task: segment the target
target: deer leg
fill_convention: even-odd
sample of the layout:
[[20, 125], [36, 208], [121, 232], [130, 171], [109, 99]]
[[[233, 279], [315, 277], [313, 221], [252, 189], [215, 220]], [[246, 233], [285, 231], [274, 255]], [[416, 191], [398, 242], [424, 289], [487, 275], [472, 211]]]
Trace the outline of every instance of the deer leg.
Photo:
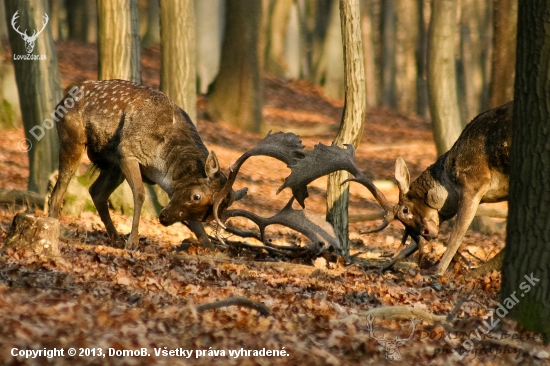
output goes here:
[[137, 246], [139, 238], [138, 229], [141, 211], [145, 198], [145, 191], [142, 179], [139, 162], [134, 158], [124, 158], [121, 162], [120, 168], [129, 184], [133, 194], [134, 202], [134, 212], [131, 231], [126, 244], [126, 249], [130, 250]]
[[124, 180], [122, 173], [117, 167], [111, 167], [101, 171], [98, 177], [90, 187], [89, 191], [95, 206], [110, 238], [114, 241], [118, 238], [118, 234], [110, 216], [108, 208], [108, 200], [110, 196], [114, 191]]
[[63, 198], [68, 186], [78, 167], [82, 156], [86, 147], [86, 138], [85, 131], [78, 118], [72, 118], [68, 114], [63, 120], [59, 122], [58, 131], [60, 149], [59, 158], [59, 162], [58, 179], [52, 192], [49, 208], [49, 216], [56, 219], [59, 215], [63, 201]]
[[436, 275], [441, 276], [444, 274], [452, 259], [456, 253], [469, 226], [474, 218], [481, 199], [483, 195], [480, 191], [479, 193], [470, 195], [463, 193], [459, 201], [456, 223], [452, 231], [447, 245], [447, 249], [440, 260], [435, 272]]

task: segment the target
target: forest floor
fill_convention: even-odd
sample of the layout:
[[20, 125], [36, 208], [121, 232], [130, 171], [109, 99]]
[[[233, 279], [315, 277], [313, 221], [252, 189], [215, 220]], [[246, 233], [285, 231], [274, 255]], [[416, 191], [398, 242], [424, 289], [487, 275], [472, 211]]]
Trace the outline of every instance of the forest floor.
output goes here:
[[[454, 310], [457, 314], [452, 322], [424, 317], [411, 334], [412, 320], [407, 317], [374, 320], [374, 338], [402, 339], [399, 349], [402, 364], [460, 365], [547, 364], [550, 348], [542, 344], [540, 336], [525, 331], [513, 321], [493, 316], [497, 326], [484, 335], [491, 310], [497, 307], [501, 280], [499, 272], [468, 281], [463, 275], [469, 271], [464, 262], [452, 263], [447, 275], [434, 283], [427, 270], [443, 254], [450, 230], [447, 223], [426, 252], [422, 268], [416, 265], [417, 255], [386, 274], [359, 263], [347, 267], [338, 262], [292, 260], [246, 249], [203, 249], [188, 229], [180, 224], [164, 227], [155, 220], [140, 220], [141, 251], [130, 252], [112, 247], [97, 214], [84, 211], [77, 217], [62, 217], [61, 257], [46, 260], [25, 252], [4, 251], [0, 264], [0, 364], [223, 365], [326, 365], [387, 364], [385, 348], [371, 336], [365, 312], [379, 307], [408, 306], [417, 309], [409, 314], [446, 316]], [[376, 183], [391, 202], [397, 202], [398, 192], [393, 180], [394, 161], [399, 155], [406, 160], [413, 180], [436, 159], [429, 121], [381, 107], [368, 110], [363, 138], [356, 155], [356, 164]], [[303, 144], [310, 149], [318, 142], [329, 144], [335, 138], [344, 101], [324, 98], [320, 90], [304, 81], [285, 81], [265, 76], [263, 116], [267, 131], [294, 131], [301, 135]], [[236, 205], [266, 217], [280, 210], [291, 196], [287, 190], [275, 195], [289, 171], [284, 164], [266, 157], [253, 157], [242, 168], [236, 186], [249, 188], [248, 196]], [[199, 96], [198, 131], [208, 148], [215, 151], [225, 171], [243, 152], [255, 146], [264, 135], [243, 132], [204, 119], [204, 99]], [[380, 233], [362, 234], [380, 222], [360, 222], [349, 224], [353, 255], [380, 264], [398, 250], [404, 227], [396, 221]], [[23, 129], [3, 131], [0, 141], [0, 189], [26, 189], [28, 160], [17, 144], [24, 134]], [[97, 77], [95, 46], [65, 42], [57, 44], [63, 86]], [[504, 248], [504, 233], [487, 236], [469, 230], [463, 242], [463, 254], [476, 268]], [[365, 188], [351, 185], [350, 215], [379, 212], [380, 208]], [[269, 307], [269, 316], [245, 306], [235, 306], [199, 312], [197, 306], [233, 296], [241, 296]], [[158, 88], [160, 59], [158, 49], [143, 51], [143, 84]], [[306, 209], [324, 216], [326, 183], [325, 177], [312, 183]], [[277, 225], [266, 232], [275, 244], [302, 244], [302, 236]], [[11, 356], [14, 348], [21, 350], [64, 349], [64, 357], [29, 359]], [[0, 251], [14, 214], [25, 208], [10, 206], [0, 209]], [[129, 233], [131, 218], [114, 212], [110, 213], [120, 233]], [[116, 350], [137, 350], [146, 349], [144, 357], [110, 355]], [[245, 219], [233, 221], [235, 226], [253, 228]], [[76, 356], [67, 356], [71, 347], [77, 351]], [[214, 234], [215, 226], [207, 226], [207, 232]], [[470, 352], [460, 348], [465, 340]], [[276, 355], [266, 356], [265, 351], [274, 351]], [[255, 245], [255, 239], [241, 239]]]

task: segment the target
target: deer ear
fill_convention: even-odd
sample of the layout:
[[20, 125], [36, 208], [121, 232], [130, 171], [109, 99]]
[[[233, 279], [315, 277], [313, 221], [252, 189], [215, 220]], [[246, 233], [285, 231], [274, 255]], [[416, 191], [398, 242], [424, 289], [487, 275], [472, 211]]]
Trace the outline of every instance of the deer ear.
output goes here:
[[395, 172], [395, 178], [397, 182], [400, 194], [400, 195], [404, 195], [408, 192], [410, 184], [410, 177], [408, 169], [404, 160], [399, 156], [396, 161]]
[[205, 172], [208, 178], [213, 179], [220, 171], [220, 167], [218, 161], [218, 160], [214, 151], [211, 151], [208, 156], [206, 160], [205, 167]]

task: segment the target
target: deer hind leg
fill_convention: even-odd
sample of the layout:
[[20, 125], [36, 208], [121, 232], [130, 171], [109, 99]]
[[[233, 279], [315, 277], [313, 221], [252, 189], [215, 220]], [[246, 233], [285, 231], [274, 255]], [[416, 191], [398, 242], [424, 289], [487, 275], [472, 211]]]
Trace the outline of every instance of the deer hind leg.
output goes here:
[[86, 146], [86, 140], [85, 131], [78, 120], [72, 120], [67, 116], [60, 123], [58, 127], [58, 133], [60, 145], [59, 160], [58, 178], [51, 195], [49, 210], [49, 217], [56, 218], [59, 216], [64, 196], [70, 182], [78, 167]]
[[114, 241], [118, 238], [118, 234], [110, 216], [108, 208], [108, 200], [110, 196], [119, 185], [124, 181], [124, 177], [121, 171], [118, 167], [112, 166], [111, 167], [101, 170], [98, 177], [90, 187], [89, 191], [95, 206], [110, 238]]
[[462, 240], [475, 215], [483, 194], [482, 192], [477, 192], [472, 194], [464, 193], [460, 196], [456, 222], [453, 228], [447, 245], [447, 249], [440, 260], [435, 273], [436, 275], [441, 276], [444, 274], [462, 242]]
[[130, 250], [136, 247], [139, 239], [138, 234], [138, 229], [141, 211], [145, 198], [145, 191], [141, 174], [139, 162], [134, 158], [124, 158], [121, 162], [121, 169], [132, 190], [134, 201], [134, 212], [131, 232], [126, 244], [126, 249]]

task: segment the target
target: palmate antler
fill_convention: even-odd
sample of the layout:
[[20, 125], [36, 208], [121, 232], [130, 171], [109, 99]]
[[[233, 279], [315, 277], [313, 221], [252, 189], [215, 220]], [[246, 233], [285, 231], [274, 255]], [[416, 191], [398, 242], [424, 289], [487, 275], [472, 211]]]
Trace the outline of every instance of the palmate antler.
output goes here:
[[252, 221], [258, 225], [260, 232], [260, 240], [265, 243], [265, 230], [268, 226], [276, 224], [282, 225], [301, 233], [307, 237], [314, 245], [317, 245], [317, 254], [331, 247], [341, 252], [341, 245], [331, 225], [322, 218], [313, 216], [304, 210], [296, 210], [292, 208], [294, 197], [292, 197], [283, 209], [273, 216], [268, 218], [264, 218], [245, 210], [228, 210], [224, 212], [224, 218], [237, 217], [244, 217]]
[[[264, 218], [244, 210], [229, 210], [222, 214], [225, 220], [230, 217], [241, 216], [248, 218], [256, 223], [260, 228], [262, 238], [266, 226], [274, 224], [281, 224], [302, 233], [315, 243], [322, 243], [325, 248], [331, 246], [337, 250], [341, 249], [340, 243], [329, 224], [325, 220], [321, 226], [313, 222], [308, 218], [303, 210], [292, 210], [292, 203], [294, 199], [305, 209], [305, 200], [308, 196], [307, 185], [316, 179], [339, 170], [346, 170], [356, 178], [348, 179], [364, 185], [373, 195], [386, 212], [385, 219], [381, 227], [372, 231], [379, 231], [386, 227], [395, 216], [395, 209], [387, 200], [381, 191], [355, 166], [354, 159], [355, 152], [352, 145], [346, 145], [345, 149], [334, 145], [328, 146], [320, 143], [315, 146], [313, 150], [305, 150], [298, 136], [294, 134], [280, 132], [273, 134], [269, 133], [256, 147], [246, 152], [231, 166], [228, 178], [224, 186], [215, 196], [213, 209], [215, 219], [221, 227], [226, 227], [220, 219], [219, 207], [221, 203], [231, 190], [240, 168], [249, 157], [260, 155], [270, 156], [283, 162], [291, 169], [291, 173], [276, 193], [280, 193], [284, 188], [291, 188], [293, 197], [281, 212], [270, 218]], [[323, 224], [331, 230], [322, 228]]]
[[360, 183], [366, 187], [386, 212], [384, 221], [380, 227], [366, 233], [381, 231], [395, 218], [395, 211], [396, 207], [391, 205], [383, 194], [356, 166], [354, 162], [355, 151], [352, 145], [347, 144], [345, 149], [339, 147], [335, 145], [328, 146], [318, 143], [312, 151], [305, 151], [306, 156], [295, 164], [291, 166], [292, 173], [285, 180], [284, 184], [279, 188], [278, 193], [287, 187], [291, 188], [294, 196], [302, 207], [305, 207], [304, 201], [308, 196], [307, 185], [319, 177], [326, 175], [339, 170], [345, 170], [352, 174], [355, 178], [351, 178], [343, 182], [354, 181]]

